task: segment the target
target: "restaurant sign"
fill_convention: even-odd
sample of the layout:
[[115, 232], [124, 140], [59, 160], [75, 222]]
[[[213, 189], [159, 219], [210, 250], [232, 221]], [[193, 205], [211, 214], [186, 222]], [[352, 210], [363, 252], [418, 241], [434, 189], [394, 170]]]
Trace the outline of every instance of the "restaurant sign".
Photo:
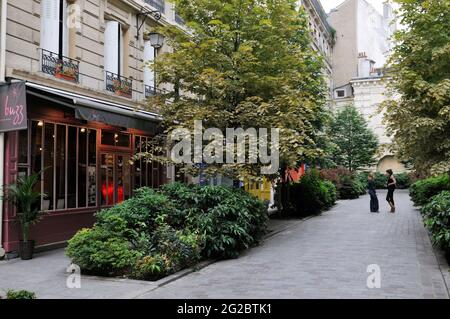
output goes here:
[[25, 82], [16, 82], [0, 85], [0, 132], [14, 131], [17, 130], [27, 129], [27, 115], [26, 92], [26, 87]]

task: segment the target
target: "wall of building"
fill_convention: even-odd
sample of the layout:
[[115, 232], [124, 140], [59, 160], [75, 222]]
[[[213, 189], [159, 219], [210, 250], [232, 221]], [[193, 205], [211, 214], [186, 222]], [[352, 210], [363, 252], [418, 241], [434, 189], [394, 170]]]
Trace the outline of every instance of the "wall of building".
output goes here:
[[372, 6], [366, 0], [361, 0], [357, 2], [357, 49], [358, 53], [365, 52], [370, 59], [374, 60], [376, 64], [375, 67], [380, 68], [384, 66], [386, 62], [388, 52], [390, 48], [389, 42], [388, 40], [391, 35], [391, 30], [389, 26], [390, 18], [385, 17], [382, 15]]
[[357, 42], [357, 19], [356, 15], [357, 9], [357, 0], [347, 0], [329, 13], [328, 23], [336, 30], [335, 43], [333, 50], [333, 57], [332, 62], [334, 87], [339, 87], [348, 83], [351, 79], [357, 75], [357, 59], [358, 55]]
[[[136, 16], [141, 6], [151, 7], [142, 0], [68, 0], [68, 3], [78, 4], [81, 10], [80, 27], [71, 29], [69, 33], [69, 44], [68, 57], [79, 61], [80, 78], [78, 84], [69, 83], [65, 81], [56, 79], [41, 72], [41, 52], [40, 48], [41, 32], [41, 0], [8, 0], [6, 63], [6, 76], [30, 81], [51, 86], [56, 88], [67, 89], [83, 94], [111, 100], [134, 106], [138, 103], [144, 103], [143, 67], [145, 62], [143, 58], [144, 46], [143, 31], [152, 31], [157, 22], [149, 18], [140, 32], [140, 36], [137, 40]], [[108, 19], [113, 19], [120, 22], [125, 34], [124, 61], [123, 75], [133, 80], [133, 99], [128, 99], [119, 97], [111, 94], [105, 90], [104, 50], [105, 34], [105, 24]], [[159, 23], [163, 24], [175, 23], [172, 3], [165, 1], [165, 13]], [[161, 53], [170, 49], [165, 45], [160, 51]]]

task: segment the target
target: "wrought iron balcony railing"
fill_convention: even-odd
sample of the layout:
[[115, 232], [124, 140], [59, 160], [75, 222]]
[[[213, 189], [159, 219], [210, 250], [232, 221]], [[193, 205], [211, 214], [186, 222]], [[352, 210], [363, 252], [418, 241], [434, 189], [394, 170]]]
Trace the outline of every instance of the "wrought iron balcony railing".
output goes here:
[[164, 91], [154, 87], [154, 86], [145, 85], [144, 87], [145, 89], [145, 98], [146, 98], [158, 95], [159, 94], [163, 94], [164, 92]]
[[77, 83], [79, 82], [79, 61], [75, 60], [47, 50], [41, 49], [42, 54], [41, 59], [41, 71], [47, 74], [52, 75], [58, 78]]
[[145, 0], [145, 4], [146, 3], [158, 10], [163, 14], [165, 13], [165, 0]]
[[114, 73], [106, 71], [106, 90], [114, 93], [117, 95], [129, 98], [132, 98], [132, 80]]

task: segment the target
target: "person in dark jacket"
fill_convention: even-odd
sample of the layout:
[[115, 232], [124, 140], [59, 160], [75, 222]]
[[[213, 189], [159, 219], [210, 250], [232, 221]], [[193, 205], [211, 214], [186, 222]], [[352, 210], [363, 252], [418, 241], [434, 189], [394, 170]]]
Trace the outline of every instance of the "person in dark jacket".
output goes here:
[[379, 213], [379, 202], [377, 197], [375, 184], [373, 174], [369, 174], [368, 177], [368, 192], [370, 196], [370, 211], [373, 213]]
[[393, 213], [395, 213], [395, 206], [394, 199], [393, 195], [396, 188], [396, 180], [392, 170], [390, 169], [386, 170], [386, 171], [388, 179], [387, 180], [387, 188], [388, 190], [386, 200], [389, 204], [391, 208], [390, 212]]

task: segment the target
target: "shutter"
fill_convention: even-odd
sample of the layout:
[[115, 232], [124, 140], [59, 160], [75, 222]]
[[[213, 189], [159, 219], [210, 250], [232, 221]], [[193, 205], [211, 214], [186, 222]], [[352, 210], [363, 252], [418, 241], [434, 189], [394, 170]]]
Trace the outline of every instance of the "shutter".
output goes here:
[[148, 62], [153, 62], [155, 57], [155, 51], [153, 47], [151, 46], [150, 41], [146, 41], [145, 43], [144, 52], [144, 64], [145, 62], [144, 69], [144, 84], [148, 86], [154, 87], [155, 81], [155, 75], [153, 70], [146, 66]]
[[51, 0], [41, 0], [41, 8], [42, 12], [41, 23], [41, 48], [55, 53], [59, 53], [59, 1]]
[[105, 71], [111, 72], [117, 74], [119, 73], [119, 63], [118, 65], [119, 57], [119, 22], [115, 21], [107, 21], [105, 30], [104, 57], [104, 63]]
[[67, 22], [68, 24], [68, 7], [67, 0], [63, 0], [62, 3], [64, 9], [63, 12], [63, 50], [62, 55], [66, 56], [70, 55], [68, 54], [69, 40], [69, 32]]

